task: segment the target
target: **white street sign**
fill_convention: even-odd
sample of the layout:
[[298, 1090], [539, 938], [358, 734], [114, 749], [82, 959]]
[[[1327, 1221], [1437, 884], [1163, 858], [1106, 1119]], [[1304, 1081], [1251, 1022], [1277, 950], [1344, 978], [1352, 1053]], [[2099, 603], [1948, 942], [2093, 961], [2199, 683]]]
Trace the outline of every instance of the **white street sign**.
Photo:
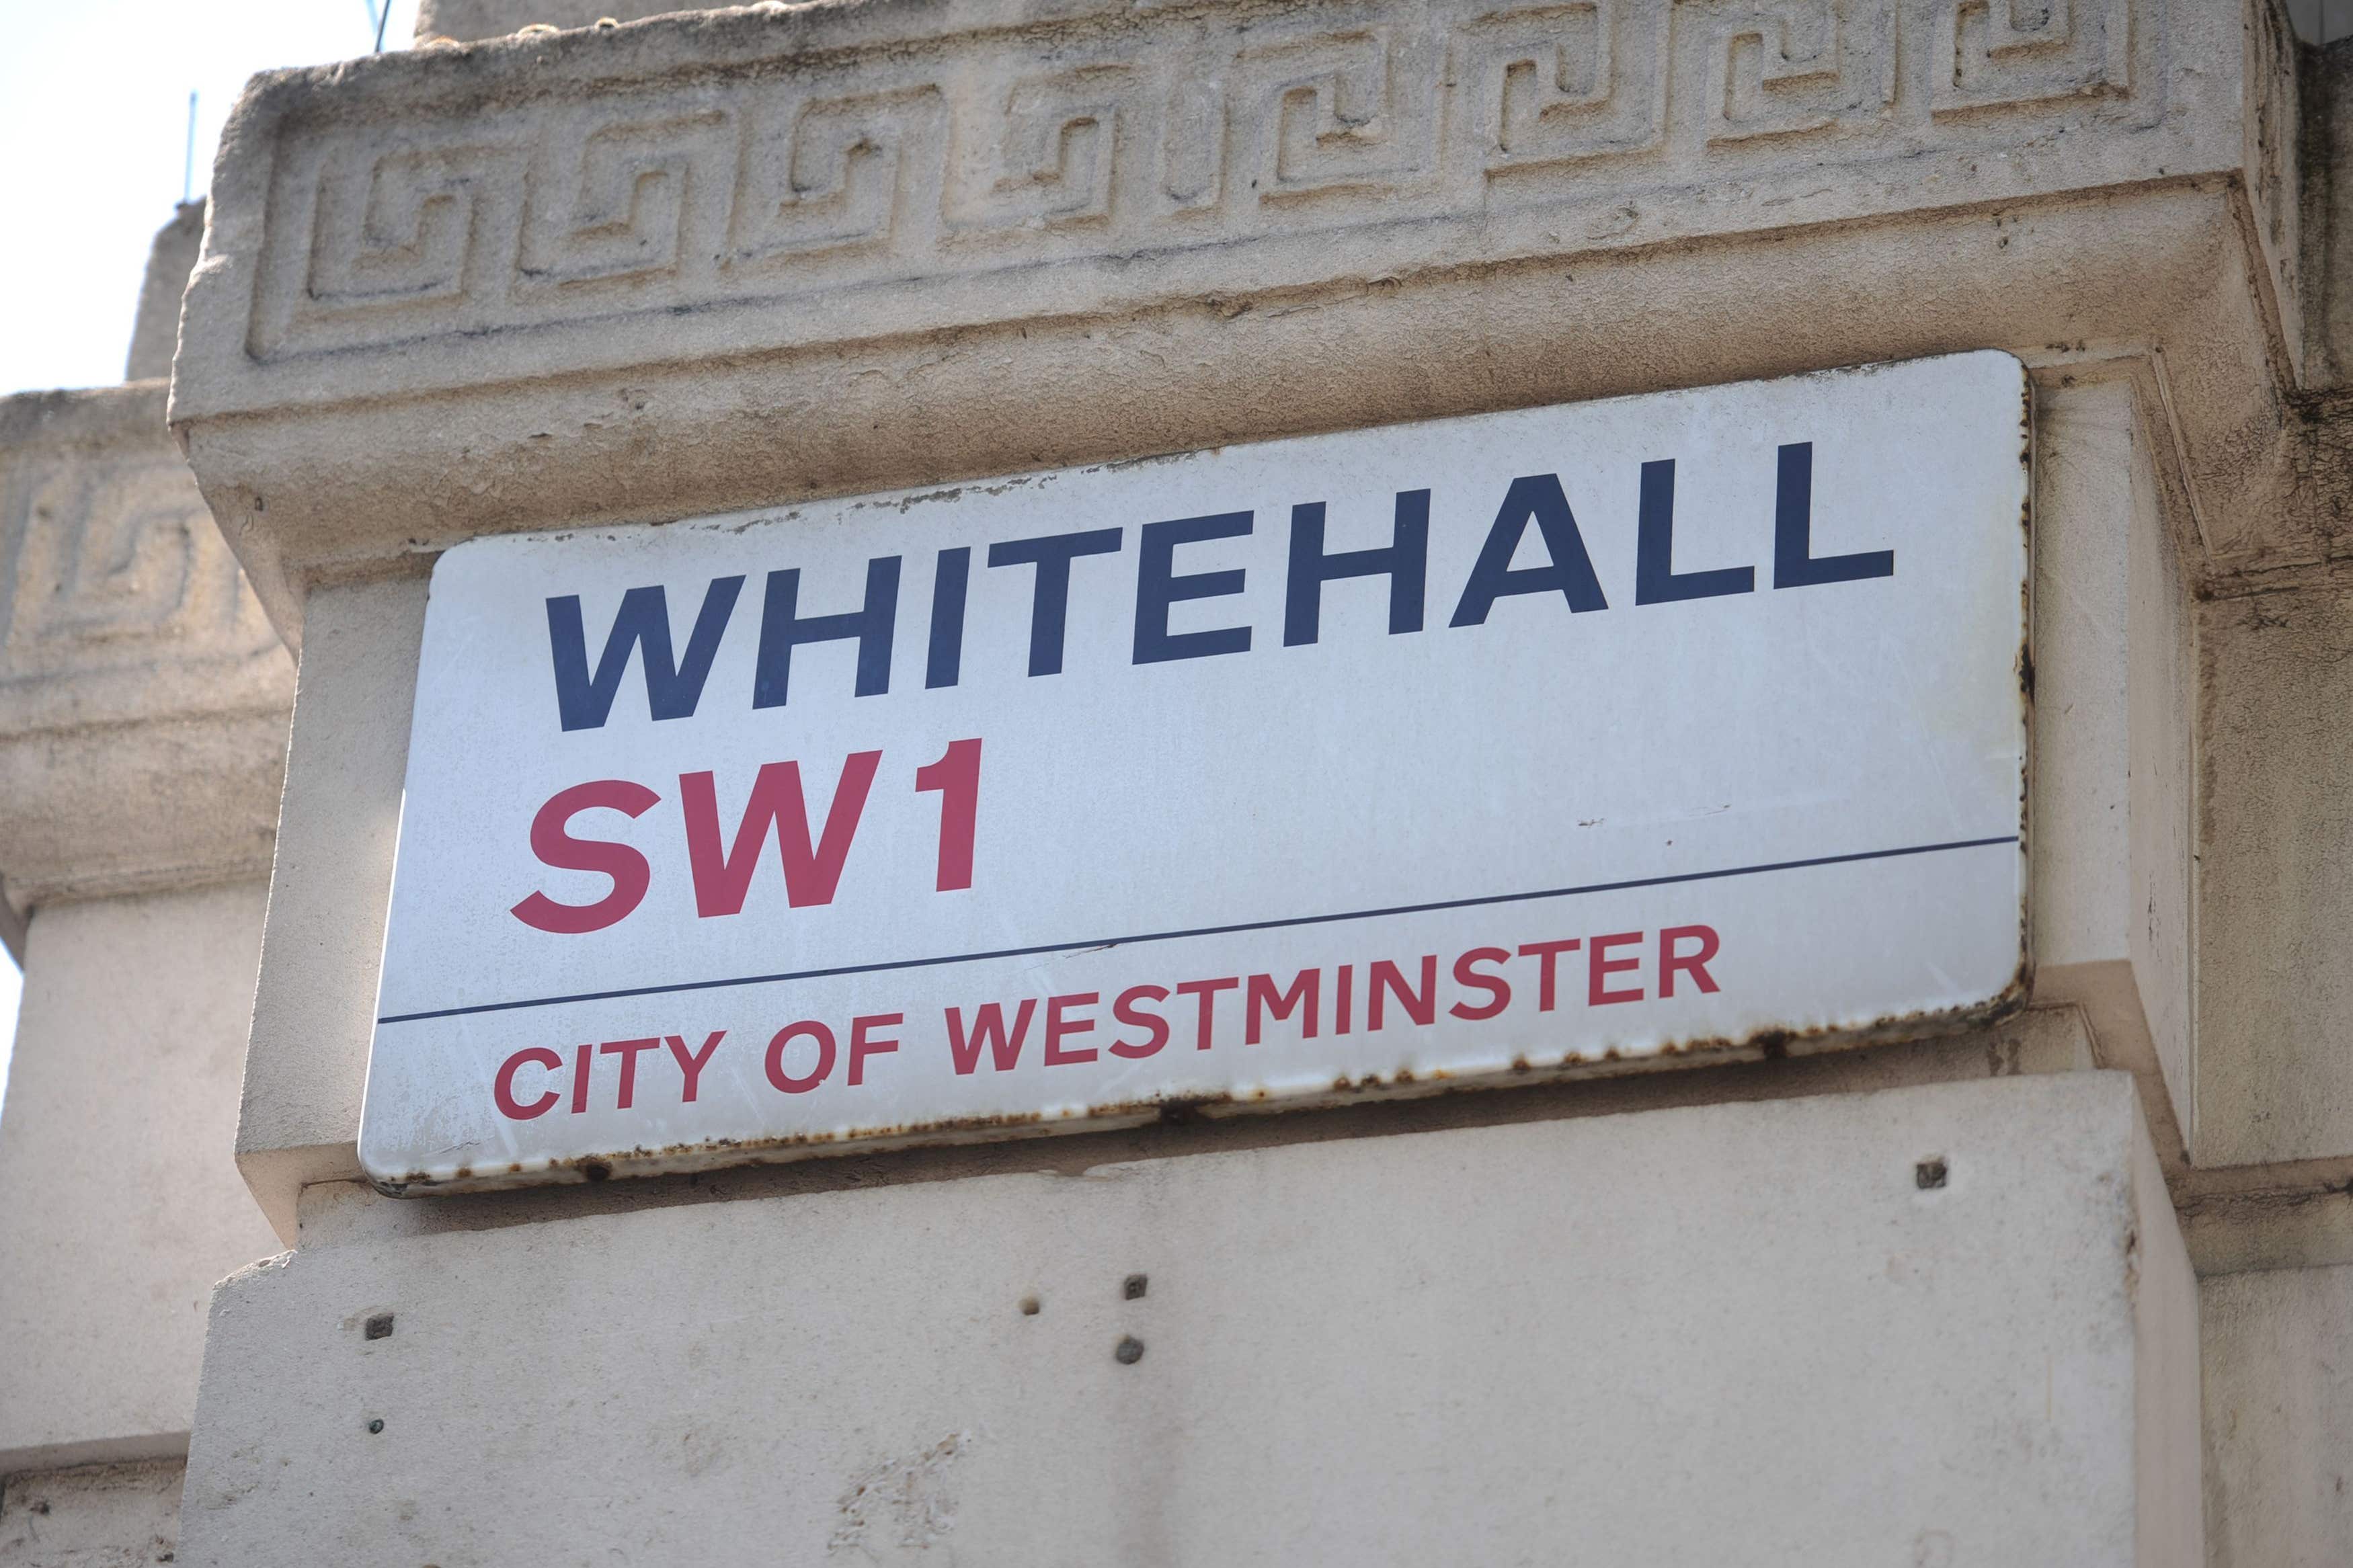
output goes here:
[[1789, 379], [1395, 426], [656, 526], [479, 540], [443, 555], [432, 578], [361, 1145], [369, 1175], [390, 1187], [503, 1182], [761, 1158], [868, 1137], [949, 1136], [1217, 1100], [1271, 1100], [1814, 1036], [1998, 1008], [2023, 984], [2026, 381], [2015, 359], [1986, 353]]

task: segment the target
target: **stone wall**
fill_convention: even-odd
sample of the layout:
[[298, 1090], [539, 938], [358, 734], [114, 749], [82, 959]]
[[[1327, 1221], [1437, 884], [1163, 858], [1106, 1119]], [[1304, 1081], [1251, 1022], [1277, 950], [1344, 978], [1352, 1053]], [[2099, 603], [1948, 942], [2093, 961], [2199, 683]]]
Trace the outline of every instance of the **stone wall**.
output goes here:
[[[282, 770], [292, 668], [164, 426], [165, 384], [146, 378], [120, 387], [0, 398], [0, 896], [26, 978], [0, 1119], [0, 1563], [32, 1568], [170, 1563], [210, 1294], [218, 1279], [274, 1247], [230, 1158]], [[192, 205], [157, 235], [130, 355], [134, 377], [167, 374], [202, 216]]]

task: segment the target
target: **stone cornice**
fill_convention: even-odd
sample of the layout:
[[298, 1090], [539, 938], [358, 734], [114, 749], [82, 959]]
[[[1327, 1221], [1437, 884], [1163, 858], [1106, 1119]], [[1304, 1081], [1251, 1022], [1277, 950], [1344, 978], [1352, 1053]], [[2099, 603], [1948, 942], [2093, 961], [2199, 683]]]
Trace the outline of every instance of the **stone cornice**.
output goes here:
[[214, 525], [192, 477], [163, 426], [164, 384], [150, 382], [90, 392], [35, 394], [0, 400], [0, 869], [10, 900], [22, 908], [57, 898], [167, 888], [267, 873], [292, 678], [290, 662]]
[[861, 0], [710, 13], [376, 58], [260, 79], [226, 136], [177, 363], [171, 420], [271, 613], [292, 633], [304, 581], [491, 530], [687, 511], [1345, 424], [1995, 344], [2052, 362], [2131, 352], [2161, 367], [2210, 566], [2225, 570], [2323, 548], [2232, 515], [2222, 498], [2276, 512], [2293, 483], [2278, 450], [2300, 347], [2292, 52], [2267, 1], [2065, 0], [2036, 22], [1968, 0], [1778, 0], [1762, 7], [1669, 0], [1335, 0], [1280, 5]]

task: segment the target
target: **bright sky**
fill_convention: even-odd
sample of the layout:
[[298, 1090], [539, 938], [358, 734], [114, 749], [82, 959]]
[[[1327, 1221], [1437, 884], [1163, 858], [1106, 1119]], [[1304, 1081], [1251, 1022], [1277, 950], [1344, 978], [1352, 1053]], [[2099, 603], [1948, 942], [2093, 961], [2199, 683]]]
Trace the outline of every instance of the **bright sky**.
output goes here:
[[[190, 92], [198, 93], [193, 190], [205, 190], [218, 134], [244, 82], [262, 69], [328, 62], [369, 52], [375, 41], [369, 0], [0, 0], [0, 145], [10, 149], [12, 231], [0, 249], [0, 393], [120, 382], [149, 243], [183, 195]], [[417, 0], [393, 0], [385, 42], [396, 47], [413, 35]]]
[[[181, 198], [188, 143], [188, 94], [197, 93], [193, 190], [205, 190], [218, 135], [243, 82], [260, 69], [331, 61], [368, 52], [375, 39], [369, 0], [0, 0], [0, 147], [9, 148], [12, 228], [0, 251], [0, 394], [120, 382], [150, 241]], [[22, 985], [17, 969], [0, 953], [0, 1085], [4, 1087]], [[412, 37], [417, 0], [392, 0], [385, 42], [394, 47]]]

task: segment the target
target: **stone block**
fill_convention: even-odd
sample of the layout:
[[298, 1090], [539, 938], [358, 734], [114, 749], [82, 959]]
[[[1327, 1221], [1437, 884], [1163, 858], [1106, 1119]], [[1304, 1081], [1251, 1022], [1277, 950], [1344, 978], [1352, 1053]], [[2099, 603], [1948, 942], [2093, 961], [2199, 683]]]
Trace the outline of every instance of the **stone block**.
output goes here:
[[257, 1202], [289, 1246], [294, 1241], [296, 1197], [305, 1183], [357, 1178], [356, 1141], [402, 798], [409, 727], [425, 613], [427, 581], [414, 576], [321, 590], [312, 596], [313, 627], [301, 668], [301, 689], [259, 980], [255, 998], [236, 1150]]
[[2353, 591], [2323, 585], [2212, 600], [2198, 606], [2201, 689], [2198, 1123], [2192, 1154], [2201, 1165], [2261, 1164], [2353, 1155], [2353, 1060], [2345, 1050], [2353, 1003], [2345, 935], [2353, 916]]
[[225, 1275], [272, 1252], [275, 1240], [240, 1186], [231, 1156], [244, 1032], [259, 951], [264, 889], [259, 881], [202, 889], [47, 905], [35, 913], [6, 1095], [0, 1104], [0, 1472], [182, 1454], [190, 1426], [211, 1287]]
[[2034, 722], [2030, 813], [2037, 998], [2083, 1005], [2110, 1064], [2142, 1069], [2154, 1093], [2149, 1114], [2169, 1155], [2179, 1150], [2192, 1117], [2190, 900], [2193, 701], [2189, 594], [2155, 459], [2158, 440], [2144, 397], [2130, 377], [2049, 374], [2036, 384], [2033, 617]]
[[2353, 1266], [2263, 1270], [2209, 1279], [2200, 1285], [2204, 1394], [2205, 1501], [2209, 1568], [2331, 1568], [2353, 1560], [2353, 1378], [2342, 1350], [2347, 1323], [2353, 1321]]
[[8, 1477], [0, 1481], [0, 1568], [138, 1568], [174, 1562], [184, 1466], [176, 1459], [136, 1464], [90, 1467]]
[[591, 1214], [526, 1194], [400, 1203], [352, 1185], [312, 1190], [301, 1250], [231, 1279], [216, 1296], [179, 1560], [203, 1565], [629, 1561], [1101, 1563], [1656, 1563], [2185, 1565], [2199, 1561], [2195, 1292], [2128, 1078], [2082, 1074], [1265, 1148], [1087, 1168], [765, 1197], [728, 1194], [729, 1176], [643, 1189], [644, 1205]]

